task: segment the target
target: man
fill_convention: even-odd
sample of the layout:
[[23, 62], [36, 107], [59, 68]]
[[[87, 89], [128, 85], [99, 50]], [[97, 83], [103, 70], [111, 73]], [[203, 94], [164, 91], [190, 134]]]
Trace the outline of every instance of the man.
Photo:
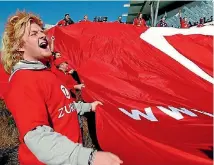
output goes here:
[[[55, 38], [53, 35], [51, 38], [51, 47], [50, 45], [52, 54], [53, 55], [49, 63], [50, 63], [51, 70], [55, 73], [58, 73], [58, 71], [56, 71], [55, 66], [59, 66], [60, 64], [64, 62], [66, 63], [65, 66], [66, 64], [66, 69], [61, 69], [62, 73], [63, 72], [65, 73], [62, 75], [68, 74], [68, 73], [72, 75], [73, 79], [79, 84], [81, 84], [81, 81], [79, 76], [76, 70], [75, 70], [68, 65], [67, 60], [66, 62], [64, 58], [60, 58], [62, 57], [60, 52], [54, 51], [55, 49]], [[61, 75], [63, 74], [58, 74]]]
[[88, 20], [88, 16], [86, 15], [82, 18], [84, 19], [79, 22], [91, 22]]
[[199, 27], [203, 27], [204, 25], [204, 19], [202, 18], [200, 18], [200, 21], [198, 25], [196, 26]]
[[166, 22], [166, 18], [164, 17], [163, 16], [157, 26], [160, 27], [168, 27], [167, 23]]
[[98, 20], [97, 15], [95, 18], [94, 16], [93, 22], [98, 22]]
[[[61, 82], [62, 81], [66, 84], [69, 89], [69, 90], [76, 89], [76, 90], [80, 90], [84, 87], [86, 86], [83, 83], [82, 85], [79, 77], [77, 73], [77, 77], [73, 76], [76, 71], [73, 71], [75, 70], [69, 68], [69, 66], [67, 62], [64, 58], [60, 57], [61, 58], [57, 58], [54, 62], [54, 65], [56, 66], [52, 66], [52, 70], [56, 75], [56, 76], [60, 78]], [[53, 69], [56, 67], [58, 69]], [[75, 83], [74, 81], [75, 79]]]
[[181, 28], [189, 28], [188, 20], [187, 17], [182, 18], [181, 11], [180, 9], [179, 11], [180, 25]]
[[80, 132], [77, 113], [82, 114], [88, 111], [95, 111], [97, 105], [102, 104], [101, 102], [97, 101], [90, 103], [74, 103], [65, 85], [44, 65], [51, 58], [51, 53], [47, 39], [42, 29], [42, 22], [38, 17], [32, 14], [24, 12], [17, 12], [16, 14], [8, 19], [3, 37], [2, 62], [6, 71], [11, 74], [10, 81], [10, 87], [5, 99], [6, 104], [13, 116], [19, 131], [20, 139], [19, 156], [20, 164], [25, 165], [57, 164], [84, 165], [109, 165], [113, 164], [118, 165], [123, 162], [115, 155], [107, 152], [97, 152], [90, 148], [85, 148], [79, 143], [80, 139]]
[[114, 22], [120, 23], [124, 23], [122, 22], [122, 18], [123, 17], [119, 16], [117, 21]]
[[140, 26], [147, 27], [146, 21], [143, 19], [142, 14], [143, 13], [139, 13], [137, 17], [134, 19], [133, 24], [133, 25]]
[[71, 19], [69, 14], [65, 14], [65, 15], [64, 19], [58, 22], [57, 25], [60, 26], [67, 26], [75, 23], [74, 22], [72, 19]]

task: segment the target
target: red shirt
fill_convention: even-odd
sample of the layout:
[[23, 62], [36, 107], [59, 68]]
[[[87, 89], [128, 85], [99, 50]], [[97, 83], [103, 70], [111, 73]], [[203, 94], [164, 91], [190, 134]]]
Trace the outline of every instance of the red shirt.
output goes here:
[[66, 22], [63, 18], [63, 20], [61, 20], [56, 24], [58, 25], [61, 26], [59, 25], [66, 26]]
[[189, 28], [189, 24], [183, 19], [180, 17], [180, 22], [181, 28]]
[[13, 116], [20, 134], [19, 159], [21, 165], [38, 165], [42, 164], [31, 152], [27, 147], [24, 142], [24, 137], [26, 133], [34, 129], [35, 127], [43, 125], [51, 126], [55, 131], [64, 135], [68, 138], [74, 142], [79, 142], [80, 138], [80, 129], [79, 127], [77, 111], [73, 108], [72, 103], [73, 101], [71, 96], [65, 85], [49, 70], [36, 71], [32, 70], [18, 70], [13, 76], [9, 84], [9, 90], [5, 98], [6, 105], [11, 112]]
[[145, 26], [146, 28], [147, 24], [146, 26], [146, 22], [142, 17], [141, 19], [135, 18], [133, 22], [134, 25], [139, 26]]
[[198, 24], [197, 27], [203, 27], [205, 25], [201, 24]]
[[83, 19], [84, 20], [79, 21], [82, 22], [91, 22], [91, 21]]

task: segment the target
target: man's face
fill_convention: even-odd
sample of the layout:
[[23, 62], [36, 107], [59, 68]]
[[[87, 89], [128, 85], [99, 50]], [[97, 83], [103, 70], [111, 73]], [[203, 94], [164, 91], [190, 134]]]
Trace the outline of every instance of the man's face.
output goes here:
[[165, 21], [165, 17], [164, 18], [163, 16], [162, 21]]
[[187, 18], [185, 16], [184, 21], [187, 22]]
[[141, 15], [140, 13], [139, 18], [142, 18], [142, 14]]
[[67, 21], [70, 17], [69, 15], [66, 15], [65, 19], [66, 18]]
[[59, 65], [59, 69], [65, 72], [68, 70], [68, 64], [64, 62]]
[[49, 59], [50, 56], [51, 58], [51, 53], [46, 36], [40, 26], [34, 23], [31, 24], [29, 23], [25, 30], [25, 32], [23, 38], [24, 44], [22, 48], [19, 50], [24, 52], [23, 57], [25, 60], [32, 61], [45, 61]]
[[122, 17], [118, 17], [118, 20], [121, 21], [122, 19]]
[[56, 59], [57, 58], [61, 57], [61, 54], [57, 52], [55, 55]]
[[88, 18], [87, 14], [85, 17], [84, 15], [84, 19], [87, 20]]

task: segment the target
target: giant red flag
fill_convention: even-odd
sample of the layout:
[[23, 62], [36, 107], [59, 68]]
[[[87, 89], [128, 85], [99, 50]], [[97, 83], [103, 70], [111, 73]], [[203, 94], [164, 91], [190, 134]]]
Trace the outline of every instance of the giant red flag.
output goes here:
[[[54, 33], [48, 35], [54, 35], [56, 39], [56, 49], [62, 53], [73, 65], [79, 72], [86, 86], [84, 90], [84, 96], [87, 101], [100, 100], [105, 104], [96, 111], [96, 119], [97, 133], [99, 144], [103, 150], [112, 152], [118, 155], [123, 160], [125, 165], [158, 165], [187, 164], [196, 165], [212, 164], [212, 148], [213, 144], [212, 103], [212, 81], [213, 65], [212, 36], [208, 35], [193, 34], [189, 35], [177, 34], [172, 33], [171, 35], [148, 33], [153, 41], [157, 40], [162, 37], [168, 44], [158, 46], [146, 39], [148, 30], [130, 25], [125, 25], [110, 23], [81, 23], [65, 27], [54, 27]], [[174, 49], [168, 56], [168, 45]], [[165, 47], [166, 51], [161, 49]], [[178, 59], [172, 55], [178, 56]]]

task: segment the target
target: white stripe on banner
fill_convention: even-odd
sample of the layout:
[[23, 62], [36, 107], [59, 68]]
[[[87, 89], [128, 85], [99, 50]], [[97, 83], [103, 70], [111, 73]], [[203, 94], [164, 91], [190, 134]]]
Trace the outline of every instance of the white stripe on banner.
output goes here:
[[152, 27], [140, 35], [140, 38], [144, 40], [155, 47], [163, 52], [172, 58], [191, 71], [205, 80], [213, 84], [214, 84], [214, 80], [213, 77], [212, 77], [205, 72], [193, 62], [181, 54], [171, 45], [169, 43], [164, 37], [165, 36], [170, 36], [178, 34], [189, 35], [196, 34], [205, 35], [214, 36], [214, 26], [206, 26], [199, 28], [185, 29], [181, 29], [162, 27]]

